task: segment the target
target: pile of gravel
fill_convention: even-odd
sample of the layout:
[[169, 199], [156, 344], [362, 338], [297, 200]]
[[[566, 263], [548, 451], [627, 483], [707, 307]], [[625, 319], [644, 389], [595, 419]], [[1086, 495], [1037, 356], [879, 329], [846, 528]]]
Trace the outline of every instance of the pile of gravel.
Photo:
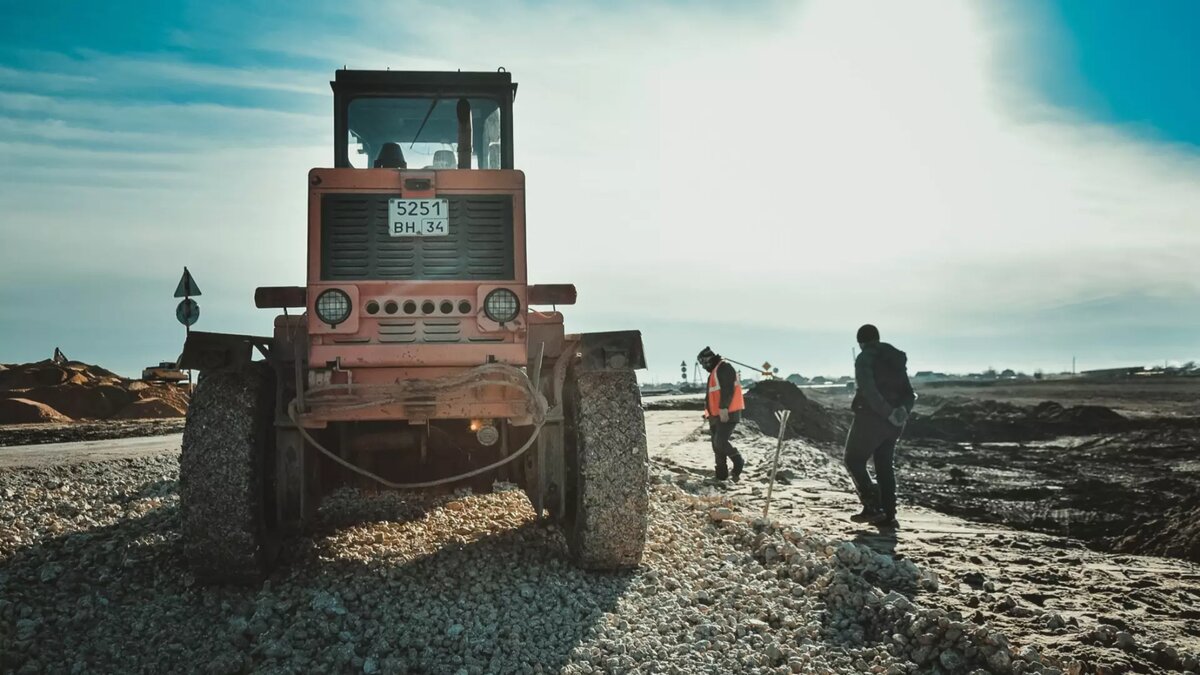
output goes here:
[[537, 524], [525, 495], [507, 485], [490, 495], [459, 494], [438, 499], [342, 491], [325, 501], [320, 528], [310, 537], [291, 541], [279, 569], [259, 588], [210, 588], [195, 584], [186, 571], [178, 534], [177, 459], [166, 457], [0, 473], [0, 672], [212, 672], [279, 671], [389, 673], [594, 673], [983, 672], [1050, 672], [1034, 649], [1015, 650], [999, 632], [946, 612], [920, 607], [920, 595], [938, 586], [937, 577], [904, 560], [896, 561], [849, 542], [742, 519], [728, 500], [692, 496], [672, 485], [655, 484], [650, 501], [650, 530], [641, 568], [625, 574], [587, 573], [569, 565], [561, 532]]

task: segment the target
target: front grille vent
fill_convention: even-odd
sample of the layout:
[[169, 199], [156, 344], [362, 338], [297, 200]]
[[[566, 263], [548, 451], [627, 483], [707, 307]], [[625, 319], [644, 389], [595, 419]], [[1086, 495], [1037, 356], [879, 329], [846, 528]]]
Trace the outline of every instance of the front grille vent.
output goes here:
[[379, 325], [379, 342], [384, 343], [457, 343], [462, 341], [460, 321], [450, 320], [426, 319], [428, 320], [380, 320]]
[[449, 210], [449, 235], [441, 237], [393, 237], [388, 233], [388, 200], [395, 195], [379, 194], [328, 194], [321, 198], [321, 278], [326, 281], [385, 280], [510, 280], [515, 278], [513, 216], [512, 197], [508, 195], [487, 195], [477, 196], [447, 195]]

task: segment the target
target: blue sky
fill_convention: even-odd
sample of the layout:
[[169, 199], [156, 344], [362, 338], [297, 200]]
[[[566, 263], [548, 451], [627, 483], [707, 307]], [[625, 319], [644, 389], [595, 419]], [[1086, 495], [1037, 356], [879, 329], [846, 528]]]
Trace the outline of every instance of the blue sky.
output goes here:
[[[1200, 39], [1200, 4], [1186, 0], [1021, 2], [766, 2], [728, 10], [718, 3], [530, 3], [422, 4], [222, 2], [9, 4], [0, 40], [0, 363], [47, 358], [54, 348], [127, 374], [177, 354], [182, 338], [171, 293], [185, 263], [203, 288], [201, 329], [266, 334], [272, 316], [251, 306], [254, 286], [303, 283], [305, 173], [331, 162], [329, 79], [336, 67], [512, 70], [521, 86], [516, 108], [517, 164], [529, 175], [530, 272], [535, 281], [575, 281], [581, 301], [567, 316], [573, 330], [642, 327], [654, 376], [669, 377], [705, 343], [745, 361], [771, 360], [786, 371], [846, 373], [855, 327], [876, 322], [919, 369], [1043, 368], [1096, 367], [1200, 358], [1200, 285], [1193, 270], [1200, 247]], [[746, 189], [720, 190], [725, 174]], [[781, 118], [788, 134], [769, 136]]]
[[1164, 0], [1140, 3], [1117, 0], [1076, 0], [1047, 3], [1026, 1], [1023, 9], [1041, 20], [1044, 57], [1036, 67], [1032, 85], [1052, 103], [1081, 111], [1096, 120], [1127, 126], [1154, 137], [1200, 146], [1200, 81], [1188, 75], [1200, 69], [1200, 4], [1189, 0]]

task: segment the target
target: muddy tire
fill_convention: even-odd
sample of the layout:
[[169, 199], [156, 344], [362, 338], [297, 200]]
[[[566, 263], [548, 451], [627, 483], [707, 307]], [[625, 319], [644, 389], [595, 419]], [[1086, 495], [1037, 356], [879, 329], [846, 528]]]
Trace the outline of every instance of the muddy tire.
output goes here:
[[576, 371], [569, 376], [566, 399], [567, 429], [568, 512], [566, 521], [567, 539], [573, 563], [584, 569], [605, 570], [633, 568], [640, 563], [646, 538], [648, 501], [648, 460], [644, 415], [635, 374], [630, 370]]
[[276, 549], [272, 528], [267, 520], [268, 486], [266, 467], [273, 444], [275, 381], [269, 365], [258, 361], [244, 368], [207, 372], [198, 383], [189, 406], [182, 442], [179, 487], [184, 557], [193, 573], [203, 583], [256, 584], [274, 563]]

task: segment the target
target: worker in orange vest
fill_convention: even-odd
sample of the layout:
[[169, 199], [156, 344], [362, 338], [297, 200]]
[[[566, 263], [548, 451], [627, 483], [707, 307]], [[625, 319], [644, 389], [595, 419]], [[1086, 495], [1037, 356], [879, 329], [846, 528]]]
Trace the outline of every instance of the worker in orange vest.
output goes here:
[[[716, 480], [738, 480], [744, 467], [744, 460], [730, 440], [745, 407], [742, 388], [734, 366], [706, 346], [698, 355], [698, 361], [709, 373], [705, 411], [705, 417], [709, 421], [712, 446], [716, 463]], [[731, 474], [728, 465], [730, 460], [733, 465]]]

